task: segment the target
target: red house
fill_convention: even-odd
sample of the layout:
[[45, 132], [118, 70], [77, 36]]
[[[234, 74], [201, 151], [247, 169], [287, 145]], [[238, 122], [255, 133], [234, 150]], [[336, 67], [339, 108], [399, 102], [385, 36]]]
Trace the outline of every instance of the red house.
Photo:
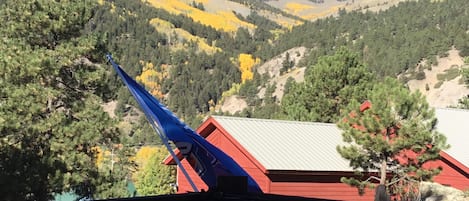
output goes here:
[[[335, 124], [243, 118], [216, 116], [212, 116], [198, 128], [197, 132], [234, 159], [254, 178], [265, 193], [300, 196], [336, 200], [373, 200], [374, 192], [368, 189], [363, 196], [358, 195], [357, 189], [340, 182], [340, 177], [353, 175], [353, 170], [349, 167], [348, 162], [339, 155], [336, 150], [337, 145], [343, 144], [341, 132]], [[452, 109], [437, 109], [436, 114], [439, 121], [438, 130], [446, 135], [451, 148], [441, 153], [442, 159], [427, 165], [434, 166], [442, 166], [443, 170], [434, 180], [439, 183], [463, 190], [469, 189], [469, 149], [463, 146], [469, 146], [469, 111]], [[188, 182], [178, 168], [177, 182], [179, 194], [193, 191]], [[207, 190], [207, 187], [185, 160], [182, 160], [183, 165], [186, 169], [198, 188]], [[175, 164], [169, 157], [164, 163], [168, 164]]]

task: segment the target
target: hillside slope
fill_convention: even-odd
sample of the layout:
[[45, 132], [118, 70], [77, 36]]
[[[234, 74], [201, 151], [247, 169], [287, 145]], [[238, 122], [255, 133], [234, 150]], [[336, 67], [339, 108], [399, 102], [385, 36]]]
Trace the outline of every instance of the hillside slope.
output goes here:
[[[280, 55], [275, 57], [261, 65], [256, 70], [260, 75], [268, 74], [271, 79], [267, 83], [271, 85], [275, 85], [276, 88], [272, 95], [280, 102], [283, 96], [285, 83], [286, 83], [288, 78], [293, 78], [297, 82], [302, 82], [304, 79], [304, 74], [306, 67], [302, 66], [298, 66], [300, 61], [305, 55], [308, 49], [304, 47], [297, 47], [286, 51]], [[286, 60], [287, 54], [289, 55], [289, 59], [294, 62], [292, 69], [285, 73], [281, 74], [282, 63]], [[264, 87], [259, 90], [258, 96], [262, 99], [265, 95], [266, 88]]]
[[[459, 54], [459, 51], [453, 49], [448, 52], [448, 57], [441, 57], [437, 59], [438, 65], [431, 67], [431, 70], [427, 69], [422, 70], [426, 74], [425, 79], [419, 80], [411, 80], [407, 83], [409, 87], [413, 92], [418, 90], [427, 97], [427, 100], [431, 106], [441, 108], [453, 106], [457, 105], [459, 99], [469, 94], [469, 89], [461, 81], [462, 76], [460, 73], [462, 69], [469, 68], [469, 65], [465, 65], [463, 59]], [[451, 71], [455, 72], [454, 75], [450, 75]], [[445, 79], [442, 77], [448, 77]]]
[[[235, 12], [245, 16], [249, 15], [253, 7], [261, 15], [285, 27], [290, 27], [298, 25], [303, 23], [297, 18], [310, 21], [329, 16], [338, 14], [340, 8], [348, 11], [357, 10], [366, 10], [378, 12], [379, 11], [384, 10], [405, 0], [347, 0], [339, 1], [327, 0], [322, 3], [316, 3], [310, 0], [278, 0], [258, 1], [222, 0], [179, 0], [188, 4], [194, 2], [201, 3], [204, 7], [206, 12], [215, 14], [221, 12]], [[263, 5], [270, 6], [272, 9], [268, 9], [264, 6], [262, 10], [253, 5], [257, 2], [262, 2]]]
[[[304, 47], [291, 48], [293, 49], [288, 50], [257, 67], [254, 69], [261, 75], [267, 75], [270, 79], [266, 82], [270, 85], [275, 85], [275, 90], [271, 95], [276, 98], [278, 104], [281, 100], [284, 94], [284, 89], [288, 78], [292, 78], [296, 82], [302, 82], [304, 79], [304, 73], [307, 68], [303, 66], [299, 66], [299, 62], [305, 55], [308, 49]], [[245, 98], [233, 95], [225, 98], [219, 109], [222, 112], [233, 114], [237, 112], [240, 112], [248, 107]], [[294, 64], [290, 71], [286, 72], [282, 74], [280, 73], [282, 66], [282, 64], [286, 58], [287, 52], [290, 56], [290, 60], [294, 62]], [[257, 97], [261, 99], [265, 97], [266, 87], [258, 87]]]
[[[222, 94], [236, 88], [244, 90], [241, 96], [249, 98], [249, 106], [262, 107], [266, 98], [271, 103], [280, 101], [288, 78], [294, 76], [300, 81], [306, 68], [314, 66], [320, 56], [333, 54], [338, 47], [345, 46], [360, 56], [365, 64], [380, 77], [393, 76], [407, 70], [412, 70], [419, 61], [443, 55], [452, 45], [465, 56], [467, 34], [459, 27], [466, 27], [467, 22], [463, 20], [465, 0], [453, 0], [442, 3], [432, 3], [428, 1], [409, 1], [379, 13], [365, 12], [343, 12], [336, 18], [326, 18], [294, 27], [290, 30], [277, 25], [265, 17], [249, 16], [255, 2], [260, 3], [257, 10], [260, 15], [268, 11], [273, 14], [296, 19], [321, 7], [323, 12], [333, 5], [332, 0], [322, 4], [305, 0], [279, 1], [254, 0], [250, 1], [238, 0], [223, 1], [205, 0], [165, 0], [131, 1], [117, 0], [105, 3], [103, 11], [97, 12], [96, 20], [90, 27], [92, 33], [106, 32], [109, 50], [115, 53], [115, 57], [134, 78], [148, 74], [150, 83], [141, 81], [147, 87], [158, 86], [150, 90], [162, 95], [162, 101], [180, 117], [191, 122], [191, 126], [198, 125], [200, 119], [216, 109], [222, 100], [229, 100]], [[373, 6], [360, 4], [364, 2], [385, 8], [399, 1], [350, 0], [339, 2], [346, 6], [352, 6], [364, 10]], [[292, 69], [284, 69], [284, 58], [287, 51], [295, 63]], [[218, 27], [223, 21], [240, 29], [234, 32]], [[123, 93], [118, 93], [120, 106], [128, 104], [130, 99]], [[251, 70], [256, 68], [259, 75], [268, 72], [270, 80], [265, 81], [266, 76], [260, 77]], [[307, 54], [301, 66], [297, 63], [304, 54]], [[296, 53], [298, 47], [305, 47], [303, 52]], [[409, 17], [409, 9], [416, 14]], [[232, 13], [228, 15], [217, 15], [217, 13]], [[270, 113], [278, 108], [273, 108], [266, 113]], [[255, 26], [254, 33], [249, 24]], [[279, 74], [285, 70], [287, 74]], [[239, 110], [243, 107], [234, 107]]]
[[[458, 105], [458, 100], [469, 94], [469, 88], [461, 81], [462, 77], [461, 73], [462, 69], [469, 69], [469, 64], [464, 64], [463, 58], [459, 54], [458, 50], [453, 49], [448, 52], [447, 57], [439, 57], [437, 65], [432, 66], [431, 70], [424, 69], [425, 75], [425, 79], [420, 80], [414, 79], [408, 81], [407, 84], [411, 91], [419, 91], [425, 96], [431, 107], [444, 108]], [[297, 47], [289, 50], [275, 57], [256, 68], [257, 72], [262, 75], [267, 73], [270, 78], [267, 83], [276, 85], [276, 89], [273, 95], [280, 102], [284, 94], [284, 87], [287, 79], [291, 77], [297, 82], [302, 82], [304, 79], [304, 72], [307, 67], [298, 66], [298, 61], [304, 57], [307, 49], [303, 47]], [[234, 95], [225, 99], [221, 106], [220, 111], [232, 114], [239, 112], [248, 107], [244, 98]], [[299, 55], [294, 58], [295, 65], [291, 71], [281, 75], [280, 71], [287, 52], [291, 55]], [[265, 87], [259, 87], [257, 97], [264, 98]], [[451, 70], [458, 71], [457, 75], [449, 76], [447, 72]], [[451, 79], [442, 80], [442, 77], [448, 77]]]
[[[151, 5], [157, 8], [161, 8], [166, 10], [171, 13], [177, 15], [182, 14], [191, 17], [195, 22], [199, 22], [205, 25], [214, 27], [216, 29], [225, 31], [230, 32], [234, 32], [240, 27], [244, 27], [252, 30], [256, 26], [247, 22], [242, 21], [233, 14], [232, 10], [220, 9], [221, 8], [211, 10], [211, 12], [205, 12], [205, 6], [203, 6], [203, 9], [192, 7], [189, 2], [184, 1], [180, 0], [147, 0]], [[229, 2], [222, 2], [226, 4]]]

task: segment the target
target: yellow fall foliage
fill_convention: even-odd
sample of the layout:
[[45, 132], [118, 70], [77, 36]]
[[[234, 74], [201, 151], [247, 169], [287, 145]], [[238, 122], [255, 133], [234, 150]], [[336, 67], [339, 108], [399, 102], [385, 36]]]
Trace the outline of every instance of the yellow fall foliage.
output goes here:
[[337, 5], [339, 6], [333, 6], [329, 8], [328, 9], [318, 13], [312, 13], [307, 15], [301, 16], [303, 19], [312, 20], [318, 18], [324, 17], [331, 14], [336, 13], [337, 13], [340, 8], [345, 7], [341, 5]]
[[[182, 46], [182, 44], [178, 43], [178, 37], [179, 38], [183, 38], [187, 41], [192, 41], [197, 43], [198, 49], [207, 53], [208, 54], [212, 54], [218, 51], [222, 51], [220, 48], [207, 44], [205, 39], [202, 38], [191, 34], [185, 30], [180, 28], [175, 28], [175, 26], [169, 22], [158, 18], [154, 18], [150, 20], [150, 24], [152, 25], [161, 32], [167, 33], [168, 36], [173, 47], [173, 50], [183, 49], [187, 47]], [[171, 38], [173, 33], [177, 34], [177, 38]]]
[[[116, 5], [115, 7], [114, 3], [111, 3], [111, 11], [110, 9], [111, 13], [115, 13]], [[120, 17], [122, 17], [121, 15]]]
[[[111, 161], [112, 155], [111, 151], [106, 149], [107, 150], [104, 150], [100, 147], [96, 146], [98, 147], [93, 147], [92, 150], [93, 152], [94, 150], [96, 159], [95, 164], [99, 169], [104, 167], [102, 166], [106, 165], [106, 160]], [[122, 144], [117, 144], [113, 145], [115, 149], [120, 149], [122, 148]], [[115, 157], [112, 159], [114, 163], [119, 161], [119, 158]]]
[[176, 34], [177, 34], [182, 37], [189, 41], [195, 41], [197, 44], [200, 50], [204, 51], [208, 54], [212, 54], [218, 51], [223, 51], [219, 48], [214, 46], [211, 46], [205, 42], [205, 39], [199, 38], [201, 37], [191, 35], [190, 33], [185, 30], [178, 28], [179, 29], [175, 29]]
[[230, 89], [226, 91], [222, 92], [222, 96], [220, 101], [219, 102], [219, 103], [223, 103], [227, 97], [234, 95], [238, 93], [239, 93], [240, 87], [241, 89], [241, 84], [239, 83], [233, 83]]
[[196, 3], [201, 3], [205, 4], [208, 3], [209, 0], [195, 0]]
[[292, 2], [285, 4], [285, 10], [288, 12], [294, 13], [296, 15], [303, 11], [311, 9], [315, 8], [314, 7], [314, 6], [298, 3]]
[[150, 20], [149, 23], [155, 27], [157, 27], [157, 28], [162, 30], [167, 31], [174, 28], [174, 25], [167, 21], [166, 21], [158, 18], [154, 18]]
[[[167, 149], [163, 146], [143, 146], [138, 150], [133, 158], [132, 158], [136, 165], [137, 165], [137, 169], [135, 173], [131, 176], [137, 184], [139, 182], [137, 177], [138, 177], [139, 172], [143, 171], [147, 165], [148, 162], [152, 156], [157, 155], [158, 158], [160, 158], [164, 159], [168, 154], [168, 153]], [[164, 164], [160, 164], [158, 165], [165, 166]]]
[[[96, 160], [95, 165], [99, 168], [103, 162], [104, 161], [104, 157], [105, 153], [104, 153], [100, 147], [93, 147], [92, 150], [95, 151], [96, 155], [95, 153]], [[105, 154], [110, 154], [111, 153], [107, 153]]]
[[299, 20], [289, 19], [291, 18], [287, 18], [280, 16], [278, 16], [273, 20], [277, 23], [283, 27], [285, 27], [289, 29], [290, 30], [293, 28], [291, 27], [297, 26], [303, 24], [303, 22]]
[[233, 83], [231, 88], [228, 90], [223, 92], [222, 95], [222, 100], [219, 102], [223, 102], [223, 98], [224, 98], [234, 95], [238, 93], [241, 87], [241, 84], [237, 83]]
[[[136, 153], [136, 154], [129, 159], [134, 162], [138, 165], [138, 167], [137, 171], [141, 170], [146, 165], [150, 158], [152, 156], [156, 154], [164, 158], [168, 153], [165, 147], [163, 146], [142, 146]], [[104, 150], [100, 147], [92, 147], [93, 151], [95, 151], [96, 163], [95, 165], [99, 168], [104, 168], [102, 167], [106, 165], [106, 160], [110, 160], [111, 155], [111, 151], [107, 150]], [[116, 149], [122, 148], [122, 145], [115, 145]], [[116, 162], [120, 160], [117, 158], [112, 159]]]
[[239, 67], [241, 72], [241, 79], [243, 83], [247, 80], [251, 80], [253, 78], [253, 74], [252, 70], [253, 66], [259, 63], [260, 63], [260, 59], [256, 59], [251, 56], [253, 55], [241, 53], [243, 54], [240, 54], [238, 59], [239, 63]]
[[160, 151], [164, 151], [167, 149], [161, 150], [158, 149], [164, 149], [154, 146], [143, 146], [137, 151], [134, 159], [135, 163], [140, 167], [144, 167], [151, 156], [155, 154]]
[[211, 13], [200, 10], [191, 6], [184, 2], [180, 0], [148, 0], [149, 3], [155, 7], [164, 9], [171, 13], [176, 14], [182, 14], [186, 15], [190, 17], [195, 21], [215, 28], [221, 30], [228, 32], [235, 32], [239, 27], [243, 27], [253, 30], [256, 26], [250, 23], [239, 20], [232, 12], [225, 11], [221, 11], [216, 13]]
[[140, 61], [140, 62], [143, 66], [142, 73], [138, 77], [137, 75], [136, 80], [144, 84], [149, 92], [154, 96], [159, 99], [163, 98], [164, 95], [161, 90], [161, 82], [169, 76], [168, 70], [168, 66], [166, 65], [161, 65], [161, 69], [162, 70], [158, 71], [157, 70], [152, 63], [148, 62]]

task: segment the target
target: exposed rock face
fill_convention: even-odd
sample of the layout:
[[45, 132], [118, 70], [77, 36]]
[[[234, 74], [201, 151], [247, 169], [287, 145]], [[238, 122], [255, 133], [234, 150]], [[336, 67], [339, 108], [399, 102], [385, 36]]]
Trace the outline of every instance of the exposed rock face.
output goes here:
[[422, 182], [420, 186], [420, 190], [422, 198], [421, 200], [430, 201], [469, 201], [469, 195], [459, 190], [454, 188], [441, 185], [442, 184], [427, 182]]
[[221, 109], [222, 112], [227, 112], [231, 114], [233, 114], [237, 112], [240, 112], [248, 106], [246, 101], [242, 98], [236, 95], [231, 96], [226, 98], [225, 99], [220, 109]]
[[456, 78], [439, 83], [441, 81], [437, 79], [437, 75], [442, 75], [447, 73], [449, 69], [454, 68], [458, 68], [460, 71], [464, 68], [468, 68], [469, 66], [465, 65], [464, 64], [463, 58], [459, 56], [459, 51], [452, 48], [448, 53], [447, 57], [438, 58], [438, 66], [432, 66], [431, 70], [426, 69], [422, 71], [425, 73], [425, 79], [421, 80], [410, 80], [408, 83], [409, 88], [413, 91], [419, 90], [422, 94], [426, 96], [428, 101], [430, 105], [434, 107], [443, 108], [457, 105], [459, 99], [469, 94], [469, 89], [464, 84], [460, 82], [461, 75], [457, 76]]
[[[297, 82], [303, 82], [304, 78], [304, 74], [306, 67], [298, 67], [299, 62], [305, 55], [308, 49], [304, 47], [297, 47], [286, 51], [283, 53], [266, 62], [260, 66], [255, 69], [260, 75], [266, 74], [270, 77], [269, 84], [276, 84], [276, 89], [272, 95], [276, 97], [279, 102], [283, 96], [285, 84], [289, 77], [291, 77]], [[247, 107], [246, 101], [242, 98], [235, 95], [226, 98], [222, 104], [220, 110], [223, 112], [228, 112], [232, 114], [242, 110]], [[283, 62], [286, 58], [287, 52], [289, 55], [290, 61], [294, 61], [294, 65], [290, 71], [280, 75], [280, 71]], [[261, 98], [263, 98], [265, 94], [265, 88], [260, 88], [257, 95]]]

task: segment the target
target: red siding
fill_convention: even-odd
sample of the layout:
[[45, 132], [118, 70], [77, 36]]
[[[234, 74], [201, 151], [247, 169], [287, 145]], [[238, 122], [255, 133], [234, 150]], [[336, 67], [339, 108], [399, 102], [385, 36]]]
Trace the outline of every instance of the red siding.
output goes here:
[[[249, 165], [249, 161], [244, 158], [244, 160], [238, 160], [242, 154], [231, 155], [232, 153], [237, 151], [231, 147], [231, 149], [224, 149], [224, 146], [220, 148], [233, 157], [242, 167], [246, 169], [251, 176], [257, 181], [265, 193], [311, 197], [327, 199], [348, 200], [373, 200], [374, 192], [371, 190], [367, 190], [364, 196], [359, 196], [356, 189], [340, 182], [340, 178], [334, 182], [313, 181], [308, 182], [303, 179], [299, 182], [294, 182], [295, 179], [291, 178], [287, 181], [274, 181], [270, 182], [270, 179], [265, 176], [263, 172], [256, 168]], [[443, 185], [450, 186], [462, 190], [469, 189], [469, 178], [465, 172], [458, 171], [456, 167], [447, 161], [438, 160], [433, 162], [428, 162], [425, 167], [443, 167], [442, 172], [438, 175], [434, 177], [434, 181]], [[207, 190], [208, 188], [189, 165], [188, 165], [186, 160], [183, 160], [183, 164], [191, 177], [199, 188]], [[191, 187], [178, 168], [178, 183], [179, 189], [178, 193], [184, 193], [193, 191]]]
[[435, 176], [433, 180], [438, 183], [456, 188], [460, 190], [465, 190], [469, 189], [469, 173], [465, 172], [461, 170], [453, 164], [448, 161], [444, 159], [443, 160], [439, 160], [432, 162], [428, 162], [425, 167], [430, 167], [434, 168], [437, 167], [441, 167], [443, 168], [439, 175]]
[[271, 191], [269, 192], [275, 194], [290, 195], [308, 197], [336, 200], [357, 201], [368, 201], [373, 200], [374, 192], [368, 188], [363, 196], [358, 195], [357, 189], [342, 183], [320, 183], [286, 182], [273, 182], [271, 186]]
[[[253, 177], [264, 192], [268, 192], [268, 186], [270, 182], [268, 178], [260, 168], [256, 166], [254, 162], [249, 159], [235, 144], [238, 143], [231, 141], [234, 139], [229, 139], [229, 137], [223, 135], [221, 131], [215, 128], [207, 138], [207, 140], [222, 150], [228, 155], [232, 157], [243, 169], [247, 171], [250, 176]], [[190, 176], [194, 181], [199, 189], [208, 190], [207, 186], [203, 182], [197, 175], [190, 165], [188, 164], [186, 160], [183, 160], [183, 165], [188, 171]], [[178, 193], [193, 192], [192, 188], [180, 170], [178, 170]]]
[[[187, 160], [182, 160], [181, 162], [188, 173], [190, 178], [193, 180], [200, 192], [203, 188], [203, 190], [207, 191], [208, 189], [207, 185], [204, 183], [198, 175], [188, 163]], [[180, 169], [178, 167], [177, 172], [177, 177], [178, 193], [181, 193], [194, 192], [193, 188], [185, 177]]]
[[215, 134], [220, 137], [220, 144], [216, 146], [223, 150], [226, 154], [230, 156], [255, 180], [264, 192], [268, 191], [268, 186], [270, 181], [263, 171], [258, 167], [254, 161], [252, 161], [248, 155], [244, 154], [245, 152], [239, 148], [241, 146], [235, 146], [239, 143], [233, 141], [230, 137], [225, 135], [217, 128], [211, 135]]
[[374, 199], [374, 190], [366, 189], [364, 195], [360, 196], [357, 189], [340, 182], [341, 174], [334, 173], [319, 175], [310, 174], [310, 175], [301, 174], [289, 175], [277, 175], [275, 174], [270, 176], [271, 180], [272, 180], [270, 193], [286, 195], [293, 195], [307, 197], [336, 200], [357, 201], [368, 201]]

